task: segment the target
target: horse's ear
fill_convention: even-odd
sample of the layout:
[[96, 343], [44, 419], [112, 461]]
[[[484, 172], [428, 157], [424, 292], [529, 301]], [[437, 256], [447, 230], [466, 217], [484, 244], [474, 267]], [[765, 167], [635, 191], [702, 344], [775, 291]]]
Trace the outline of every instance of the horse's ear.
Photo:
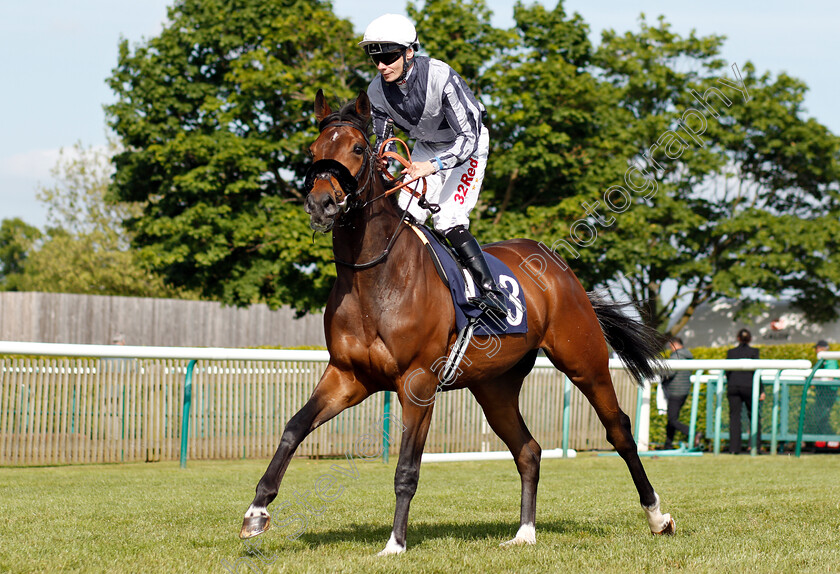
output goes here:
[[371, 106], [369, 98], [365, 91], [360, 91], [359, 95], [356, 101], [355, 107], [356, 113], [364, 119], [369, 121], [371, 114]]
[[331, 114], [332, 110], [327, 102], [322, 89], [319, 89], [316, 95], [314, 110], [316, 118], [319, 123], [325, 118]]

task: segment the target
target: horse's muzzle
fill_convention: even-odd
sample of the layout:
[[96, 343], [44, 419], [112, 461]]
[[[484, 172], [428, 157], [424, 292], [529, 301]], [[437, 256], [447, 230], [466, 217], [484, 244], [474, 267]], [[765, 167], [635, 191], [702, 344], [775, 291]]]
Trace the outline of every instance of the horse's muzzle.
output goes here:
[[304, 211], [310, 215], [310, 227], [315, 231], [325, 233], [330, 231], [334, 225], [336, 216], [339, 212], [339, 208], [334, 199], [329, 193], [320, 193], [318, 194], [310, 193], [307, 197], [304, 204]]

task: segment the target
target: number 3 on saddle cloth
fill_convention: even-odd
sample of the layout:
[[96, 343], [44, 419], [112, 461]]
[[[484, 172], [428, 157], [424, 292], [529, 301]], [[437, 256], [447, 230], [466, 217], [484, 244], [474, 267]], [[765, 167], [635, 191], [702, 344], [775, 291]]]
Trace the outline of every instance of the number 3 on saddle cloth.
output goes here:
[[427, 248], [444, 283], [449, 286], [453, 299], [456, 317], [456, 326], [460, 334], [471, 323], [475, 326], [472, 334], [480, 336], [527, 333], [527, 311], [523, 293], [519, 283], [507, 266], [495, 257], [485, 252], [485, 257], [498, 286], [505, 296], [508, 313], [505, 320], [495, 319], [478, 307], [469, 303], [468, 299], [476, 296], [478, 288], [469, 272], [462, 267], [454, 255], [438, 236], [424, 225], [409, 224]]

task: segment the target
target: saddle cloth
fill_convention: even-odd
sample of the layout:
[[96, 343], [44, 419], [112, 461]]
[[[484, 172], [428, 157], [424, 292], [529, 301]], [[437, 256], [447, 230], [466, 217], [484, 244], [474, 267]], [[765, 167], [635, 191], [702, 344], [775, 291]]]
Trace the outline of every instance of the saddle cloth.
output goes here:
[[411, 224], [412, 229], [417, 233], [428, 249], [443, 280], [449, 286], [453, 299], [456, 317], [456, 326], [459, 332], [467, 325], [470, 319], [476, 320], [474, 335], [480, 336], [527, 333], [527, 311], [523, 292], [518, 281], [508, 267], [497, 258], [486, 252], [484, 254], [494, 278], [504, 295], [508, 310], [508, 314], [505, 320], [497, 320], [484, 313], [480, 308], [469, 303], [467, 299], [480, 295], [480, 289], [474, 282], [470, 273], [457, 263], [454, 255], [438, 236], [425, 226]]

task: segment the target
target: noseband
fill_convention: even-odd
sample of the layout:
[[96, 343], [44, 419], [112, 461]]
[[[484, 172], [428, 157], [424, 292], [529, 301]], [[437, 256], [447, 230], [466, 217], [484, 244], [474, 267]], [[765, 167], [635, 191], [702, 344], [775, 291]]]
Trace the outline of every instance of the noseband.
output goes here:
[[[372, 181], [374, 171], [373, 156], [367, 134], [354, 124], [349, 122], [332, 122], [323, 127], [321, 131], [334, 127], [350, 127], [363, 135], [365, 141], [364, 158], [362, 164], [356, 174], [352, 174], [346, 166], [334, 159], [322, 159], [315, 162], [307, 171], [304, 182], [304, 190], [306, 194], [311, 192], [317, 180], [328, 180], [337, 197], [339, 191], [331, 181], [335, 178], [344, 196], [341, 201], [336, 201], [338, 209], [343, 213], [358, 204], [358, 195], [361, 191], [369, 186]], [[364, 183], [360, 181], [366, 167], [368, 168]]]

